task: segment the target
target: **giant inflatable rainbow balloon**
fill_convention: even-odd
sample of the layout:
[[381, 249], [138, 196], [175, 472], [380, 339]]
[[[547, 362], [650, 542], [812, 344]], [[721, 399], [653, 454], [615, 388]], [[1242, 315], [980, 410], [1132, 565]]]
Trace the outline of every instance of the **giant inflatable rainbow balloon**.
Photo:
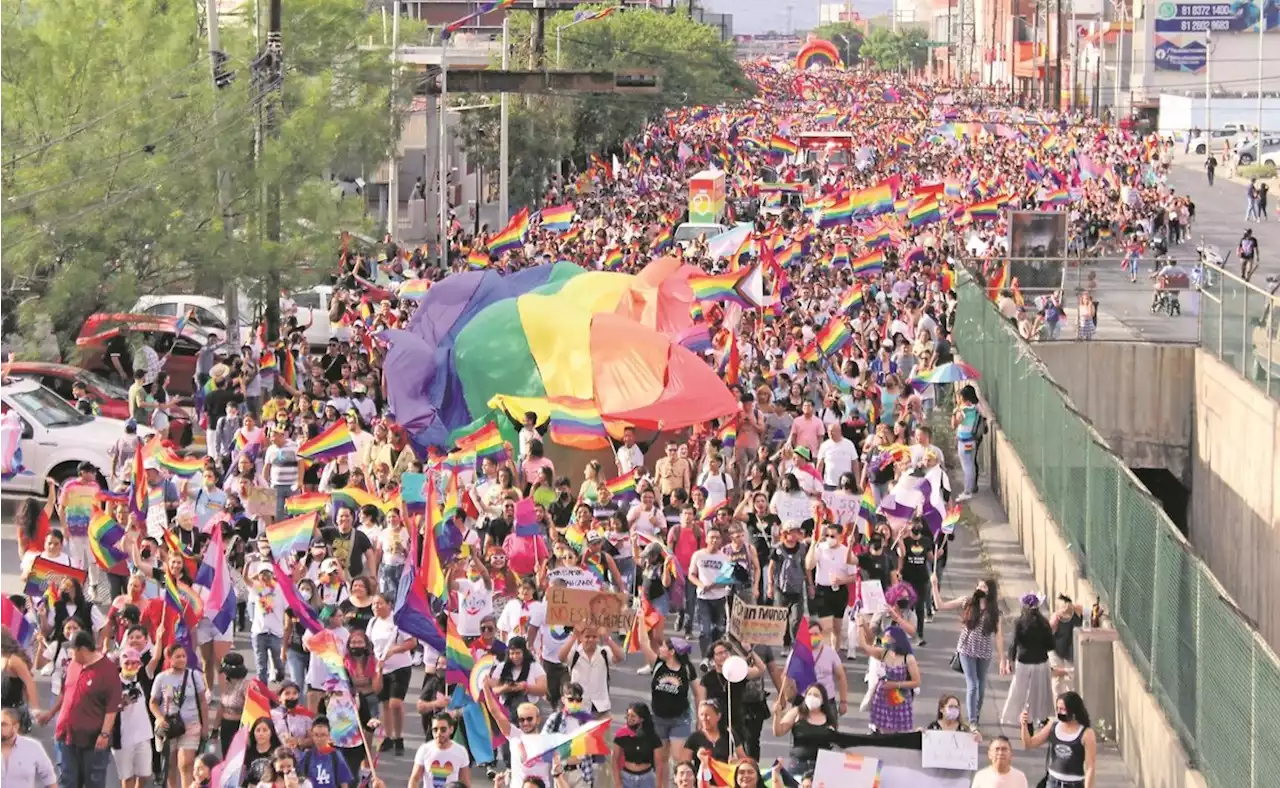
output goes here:
[[738, 408], [734, 397], [706, 362], [674, 341], [691, 324], [690, 307], [694, 298], [686, 280], [692, 270], [673, 257], [654, 261], [637, 275], [586, 271], [569, 262], [538, 266], [506, 275], [491, 271], [456, 273], [430, 288], [407, 329], [385, 332], [390, 346], [385, 367], [388, 401], [398, 422], [405, 426], [418, 446], [448, 447], [450, 432], [489, 412], [494, 396], [592, 400], [607, 424], [632, 424], [645, 429], [675, 430], [729, 414]]
[[842, 67], [842, 61], [838, 51], [832, 43], [824, 39], [809, 37], [798, 54], [795, 63], [796, 70], [805, 70], [811, 67]]

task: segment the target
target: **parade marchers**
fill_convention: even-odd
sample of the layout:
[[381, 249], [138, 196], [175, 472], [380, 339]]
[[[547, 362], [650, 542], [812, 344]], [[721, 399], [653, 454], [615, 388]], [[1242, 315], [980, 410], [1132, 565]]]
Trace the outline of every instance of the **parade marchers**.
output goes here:
[[[973, 387], [931, 382], [934, 370], [954, 362], [955, 271], [965, 258], [1023, 332], [1057, 331], [1060, 296], [1025, 303], [1000, 256], [1010, 208], [1069, 209], [1086, 248], [1184, 232], [1191, 206], [1161, 190], [1166, 146], [1081, 115], [997, 104], [1002, 94], [836, 70], [799, 71], [763, 61], [745, 66], [760, 91], [741, 107], [672, 110], [575, 177], [549, 183], [542, 205], [574, 207], [569, 226], [546, 230], [535, 217], [502, 254], [453, 223], [447, 272], [435, 269], [418, 250], [344, 248], [331, 317], [351, 334], [312, 356], [296, 324], [275, 347], [209, 345], [196, 364], [208, 456], [192, 470], [147, 445], [145, 516], [130, 495], [137, 436], [122, 439], [111, 491], [99, 491], [91, 471], [19, 513], [25, 578], [40, 591], [8, 599], [21, 617], [4, 629], [5, 777], [53, 784], [39, 745], [15, 732], [30, 725], [55, 725], [60, 785], [104, 785], [108, 756], [127, 786], [167, 770], [170, 785], [288, 785], [356, 785], [371, 758], [405, 758], [406, 698], [417, 687], [426, 743], [416, 753], [410, 784], [468, 782], [478, 762], [514, 786], [589, 785], [607, 774], [627, 788], [689, 784], [716, 772], [680, 764], [737, 763], [732, 782], [751, 788], [764, 723], [793, 740], [791, 773], [809, 774], [818, 749], [838, 741], [838, 715], [861, 702], [881, 736], [928, 726], [977, 732], [982, 719], [1030, 723], [1027, 746], [1052, 740], [1048, 785], [1091, 785], [1096, 743], [1080, 698], [1069, 691], [1071, 630], [1081, 619], [1071, 600], [1057, 600], [1049, 617], [1032, 595], [1005, 627], [993, 579], [950, 601], [937, 593], [951, 538], [940, 524], [976, 487], [984, 422]], [[391, 414], [385, 392], [381, 330], [409, 325], [421, 286], [479, 265], [501, 273], [563, 260], [632, 274], [664, 254], [709, 273], [758, 270], [765, 307], [710, 300], [695, 306], [704, 339], [691, 342], [726, 379], [739, 410], [644, 446], [630, 429], [615, 447], [613, 466], [588, 463], [581, 482], [557, 474], [534, 418], [504, 448], [464, 471], [446, 523], [424, 534], [399, 480], [421, 472], [443, 486], [458, 463], [427, 452]], [[593, 736], [571, 734], [612, 709], [610, 668], [625, 658], [621, 633], [547, 626], [548, 577], [634, 593], [644, 613], [625, 650], [644, 653], [652, 701], [631, 705], [604, 761]], [[740, 246], [713, 260], [705, 237], [683, 249], [670, 243], [691, 174], [713, 167], [726, 171], [726, 220], [755, 220]], [[966, 697], [931, 697], [915, 659], [934, 613], [954, 609], [963, 619], [955, 657], [966, 678]], [[744, 648], [724, 632], [729, 598], [787, 607], [786, 659], [769, 647]], [[437, 597], [442, 650], [402, 631], [400, 579], [420, 562]], [[456, 667], [491, 653], [499, 658], [477, 691], [506, 747], [493, 748], [474, 699], [451, 712]], [[264, 530], [304, 493], [322, 494], [317, 527], [281, 549]], [[345, 422], [352, 450], [319, 463], [300, 462], [298, 446]], [[124, 531], [110, 573], [91, 546], [102, 507]], [[995, 737], [979, 785], [1015, 785], [1006, 739]], [[853, 143], [842, 157], [825, 148], [811, 154], [793, 142], [805, 131], [850, 131]], [[1009, 703], [982, 717], [990, 663], [1014, 677]], [[564, 734], [576, 743], [554, 758], [523, 760], [539, 731]], [[771, 183], [800, 184], [804, 207], [754, 213], [772, 201]], [[137, 420], [156, 411], [143, 369], [129, 398]], [[885, 610], [864, 614], [860, 588], [874, 580], [884, 592]], [[747, 679], [731, 684], [722, 672], [735, 655], [747, 658]], [[253, 666], [229, 648], [241, 630], [253, 640]], [[607, 481], [635, 472], [634, 491], [615, 499]], [[87, 569], [88, 584], [48, 569], [50, 563]], [[253, 490], [273, 489], [265, 509], [246, 514]], [[36, 692], [34, 673], [52, 673], [53, 697]], [[861, 651], [868, 665], [851, 678], [844, 657]], [[534, 501], [535, 536], [521, 522], [525, 497]], [[944, 466], [954, 461], [962, 474], [954, 488]], [[955, 436], [939, 447], [933, 429]], [[452, 743], [459, 716], [468, 731]], [[431, 577], [432, 548], [442, 571]]]

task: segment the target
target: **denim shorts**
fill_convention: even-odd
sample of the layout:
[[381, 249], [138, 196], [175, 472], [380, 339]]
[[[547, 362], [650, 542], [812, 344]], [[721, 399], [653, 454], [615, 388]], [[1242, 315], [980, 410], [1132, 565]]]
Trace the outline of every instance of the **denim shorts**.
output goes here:
[[653, 715], [653, 722], [658, 738], [664, 741], [674, 738], [686, 738], [690, 736], [692, 729], [690, 716], [687, 714], [682, 717], [676, 718], [669, 718]]

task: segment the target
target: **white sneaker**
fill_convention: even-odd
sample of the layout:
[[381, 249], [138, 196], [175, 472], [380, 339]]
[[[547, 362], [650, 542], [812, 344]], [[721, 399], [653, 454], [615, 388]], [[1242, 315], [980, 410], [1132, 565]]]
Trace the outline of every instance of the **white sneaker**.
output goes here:
[[651, 673], [651, 666], [646, 664], [639, 667], [636, 672], [639, 675], [645, 675]]
[[957, 496], [956, 500], [959, 502], [963, 502], [969, 500], [973, 497], [971, 493], [967, 492], [962, 492]]

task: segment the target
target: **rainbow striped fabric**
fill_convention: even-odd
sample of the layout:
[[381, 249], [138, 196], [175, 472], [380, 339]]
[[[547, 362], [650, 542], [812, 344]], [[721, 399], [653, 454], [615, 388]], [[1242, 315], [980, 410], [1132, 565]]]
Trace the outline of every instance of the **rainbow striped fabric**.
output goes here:
[[515, 250], [523, 244], [530, 225], [529, 211], [527, 207], [521, 209], [510, 221], [504, 229], [489, 239], [488, 246], [490, 254], [499, 256], [504, 253]]
[[750, 307], [749, 303], [737, 289], [751, 269], [745, 269], [717, 275], [693, 275], [687, 278], [696, 301], [724, 301], [738, 304], [744, 307]]
[[612, 448], [598, 409], [592, 401], [566, 398], [553, 398], [548, 401], [550, 405], [549, 436], [554, 443], [572, 448], [589, 451]]
[[286, 498], [286, 513], [293, 515], [301, 515], [321, 511], [330, 504], [330, 494], [318, 492], [308, 492]]
[[828, 206], [823, 208], [819, 222], [820, 228], [830, 228], [851, 222], [855, 207], [853, 194], [849, 193], [831, 202]]
[[189, 477], [201, 472], [204, 467], [204, 459], [194, 457], [182, 457], [168, 447], [161, 447], [152, 457], [161, 468], [181, 477]]
[[839, 306], [841, 311], [847, 312], [862, 305], [864, 297], [862, 287], [855, 285], [849, 288], [841, 297]]
[[606, 481], [604, 486], [609, 490], [613, 499], [622, 500], [636, 497], [636, 484], [639, 472], [639, 469], [634, 469], [630, 472]]
[[489, 255], [480, 249], [472, 249], [467, 253], [466, 262], [469, 268], [475, 270], [488, 268], [492, 262]]
[[851, 258], [848, 246], [843, 243], [837, 243], [834, 247], [829, 260], [829, 267], [838, 267], [850, 265]]
[[318, 462], [331, 460], [354, 452], [356, 447], [352, 436], [345, 420], [338, 422], [317, 436], [303, 443], [297, 450], [297, 455], [302, 458]]
[[278, 562], [294, 553], [306, 551], [310, 543], [316, 527], [317, 519], [316, 512], [275, 522], [266, 526], [266, 534], [274, 557]]
[[851, 268], [852, 272], [855, 276], [874, 276], [882, 272], [885, 260], [885, 256], [882, 251], [876, 250], [863, 255], [854, 261]]
[[873, 215], [894, 211], [895, 190], [889, 181], [882, 181], [881, 183], [858, 192], [852, 196], [852, 205], [855, 212]]
[[930, 199], [913, 206], [909, 209], [907, 218], [909, 223], [914, 227], [921, 227], [927, 224], [941, 220], [941, 211], [939, 203], [935, 199]]
[[799, 148], [797, 143], [785, 137], [775, 134], [770, 138], [769, 148], [771, 152], [784, 155], [793, 155], [798, 152]]
[[572, 224], [575, 212], [575, 206], [571, 203], [545, 208], [540, 211], [541, 228], [559, 233], [568, 230]]
[[407, 280], [401, 284], [398, 292], [399, 298], [417, 301], [421, 301], [426, 295], [431, 285], [430, 280], [419, 278], [416, 278]]
[[103, 512], [96, 512], [90, 522], [88, 536], [90, 550], [99, 566], [106, 571], [111, 571], [122, 565], [128, 558], [128, 554], [118, 546], [125, 533], [124, 529], [110, 516]]
[[473, 452], [478, 460], [489, 457], [498, 463], [505, 455], [505, 449], [502, 436], [495, 422], [489, 421], [471, 434], [458, 438], [456, 442], [459, 448], [465, 451]]
[[833, 319], [827, 323], [819, 333], [816, 340], [824, 355], [829, 356], [839, 352], [849, 345], [853, 339], [853, 335], [843, 320], [839, 319]]
[[612, 246], [605, 250], [599, 262], [600, 269], [607, 271], [616, 271], [622, 266], [624, 259], [623, 251], [620, 247]]

